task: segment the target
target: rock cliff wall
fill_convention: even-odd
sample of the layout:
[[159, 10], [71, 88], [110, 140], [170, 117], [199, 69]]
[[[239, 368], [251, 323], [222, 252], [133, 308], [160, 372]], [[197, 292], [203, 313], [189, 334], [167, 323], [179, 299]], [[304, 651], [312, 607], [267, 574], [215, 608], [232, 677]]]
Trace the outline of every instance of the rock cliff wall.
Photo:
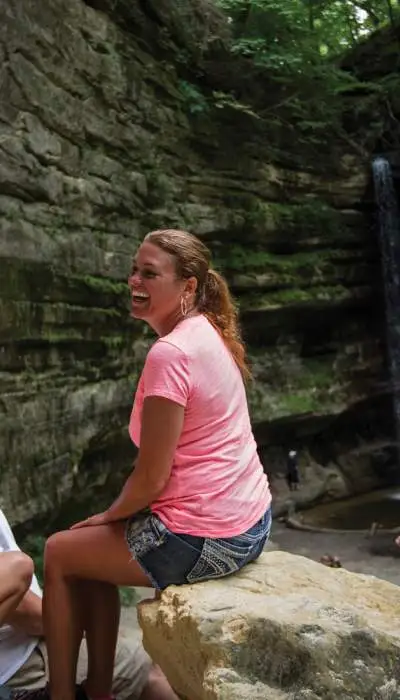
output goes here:
[[224, 271], [241, 306], [243, 325], [254, 365], [255, 383], [249, 390], [253, 420], [267, 470], [278, 475], [288, 446], [301, 448], [303, 465], [314, 479], [316, 465], [335, 465], [340, 493], [375, 485], [390, 459], [390, 428], [388, 400], [381, 396], [379, 382], [384, 378], [381, 276], [373, 217], [368, 168], [360, 156], [328, 143], [323, 147], [298, 143], [272, 122], [260, 124], [250, 111], [219, 97], [223, 88], [229, 93], [235, 68], [224, 53], [221, 20], [206, 3], [142, 3], [70, 0], [21, 1], [1, 3], [0, 160], [1, 274], [0, 278], [1, 502], [15, 524], [54, 512], [85, 498], [98, 511], [102, 499], [109, 500], [131, 462], [133, 452], [126, 435], [131, 400], [150, 335], [128, 319], [126, 279], [133, 253], [143, 233], [155, 227], [183, 226], [202, 236], [212, 247], [217, 265]]

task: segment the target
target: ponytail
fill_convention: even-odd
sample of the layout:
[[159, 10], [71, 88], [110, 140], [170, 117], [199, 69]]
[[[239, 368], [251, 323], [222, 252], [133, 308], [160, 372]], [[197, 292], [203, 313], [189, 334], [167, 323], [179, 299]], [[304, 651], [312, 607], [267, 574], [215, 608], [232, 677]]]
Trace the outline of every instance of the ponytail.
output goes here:
[[208, 269], [204, 283], [200, 292], [199, 300], [197, 306], [198, 310], [205, 316], [221, 336], [226, 346], [232, 355], [245, 381], [251, 379], [251, 372], [246, 359], [245, 349], [241, 336], [238, 320], [238, 313], [233, 302], [228, 286], [225, 280], [219, 273], [212, 269]]

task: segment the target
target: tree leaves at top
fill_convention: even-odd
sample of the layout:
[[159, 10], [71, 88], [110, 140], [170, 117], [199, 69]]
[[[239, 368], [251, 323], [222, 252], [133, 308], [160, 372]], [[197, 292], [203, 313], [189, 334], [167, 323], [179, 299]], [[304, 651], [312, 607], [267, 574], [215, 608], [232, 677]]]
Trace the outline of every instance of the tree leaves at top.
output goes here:
[[314, 64], [322, 57], [343, 52], [385, 22], [394, 21], [395, 14], [400, 9], [399, 0], [216, 0], [216, 4], [227, 13], [231, 21], [235, 40], [234, 50], [248, 56], [252, 56], [256, 62], [280, 71], [295, 70], [301, 65]]
[[[394, 23], [400, 11], [400, 0], [214, 0], [227, 15], [233, 34], [232, 52], [245, 57], [254, 65], [266, 70], [270, 78], [280, 84], [288, 97], [282, 101], [283, 109], [276, 111], [282, 120], [296, 128], [297, 133], [316, 143], [319, 138], [318, 131], [323, 141], [327, 124], [335, 130], [341, 129], [342, 103], [337, 96], [347, 90], [357, 88], [358, 83], [351, 75], [338, 69], [334, 60], [385, 23]], [[263, 104], [256, 106], [259, 114], [263, 115]], [[270, 112], [270, 106], [266, 100], [265, 112]]]

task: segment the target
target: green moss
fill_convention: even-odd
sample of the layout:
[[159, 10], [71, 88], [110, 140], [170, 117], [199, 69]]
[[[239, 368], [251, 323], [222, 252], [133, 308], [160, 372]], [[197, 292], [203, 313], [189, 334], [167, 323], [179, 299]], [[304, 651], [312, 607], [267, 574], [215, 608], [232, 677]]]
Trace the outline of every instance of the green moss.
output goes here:
[[290, 255], [280, 255], [269, 252], [260, 248], [251, 250], [247, 247], [238, 244], [232, 246], [228, 249], [222, 251], [218, 251], [215, 257], [216, 264], [222, 269], [229, 271], [261, 271], [265, 272], [272, 271], [280, 273], [295, 273], [313, 271], [320, 266], [334, 266], [333, 262], [348, 257], [348, 252], [343, 250], [333, 250], [335, 249], [306, 252], [301, 252]]
[[[80, 341], [87, 341], [91, 338], [86, 338], [84, 334], [80, 332], [76, 329], [66, 327], [60, 330], [43, 331], [40, 338], [42, 338], [50, 343], [70, 342], [75, 340]], [[132, 335], [127, 333], [125, 336], [120, 334], [103, 336], [94, 338], [95, 342], [101, 342], [110, 349], [118, 349], [132, 344]]]
[[76, 311], [78, 312], [83, 311], [88, 312], [89, 310], [91, 314], [95, 314], [99, 316], [105, 316], [111, 318], [115, 318], [120, 317], [121, 313], [118, 310], [110, 308], [94, 307], [89, 308], [78, 305], [74, 305], [62, 303], [55, 304], [55, 306], [61, 309], [65, 309], [67, 311]]
[[110, 336], [103, 336], [99, 339], [109, 348], [112, 349], [116, 349], [120, 348], [129, 343], [132, 343], [132, 336], [112, 335]]
[[312, 387], [308, 390], [294, 390], [285, 392], [281, 390], [260, 385], [249, 390], [249, 402], [251, 417], [254, 422], [260, 422], [268, 420], [273, 420], [287, 416], [310, 413], [319, 414], [329, 414], [343, 410], [346, 405], [345, 398], [339, 386], [333, 391], [319, 391]]
[[349, 298], [350, 293], [348, 289], [342, 285], [325, 286], [315, 286], [304, 289], [298, 288], [287, 289], [281, 290], [267, 294], [255, 294], [247, 295], [240, 300], [240, 308], [243, 310], [262, 310], [273, 309], [290, 304], [323, 302], [332, 301], [337, 302]]
[[318, 391], [332, 388], [335, 378], [334, 368], [330, 362], [314, 360], [303, 360], [302, 364], [303, 368], [297, 379], [297, 387], [300, 389], [310, 389]]
[[84, 335], [77, 330], [65, 327], [67, 328], [60, 331], [52, 330], [54, 331], [48, 331], [44, 330], [41, 335], [41, 339], [42, 338], [50, 343], [54, 343], [77, 340], [81, 341], [85, 339]]
[[296, 394], [289, 394], [281, 398], [281, 410], [289, 414], [301, 414], [311, 412], [318, 412], [321, 406], [321, 402], [315, 397], [311, 395], [302, 393]]
[[[90, 306], [94, 298], [108, 296], [107, 302], [112, 303], [129, 296], [129, 288], [126, 280], [116, 280], [105, 276], [75, 275], [60, 274], [52, 265], [8, 258], [4, 258], [0, 283], [0, 295], [2, 300], [8, 299], [20, 302], [47, 302], [47, 301], [64, 303], [83, 302]], [[102, 305], [103, 299], [99, 305]]]
[[86, 275], [88, 276], [80, 277], [76, 276], [71, 278], [74, 280], [82, 281], [85, 285], [96, 291], [103, 293], [122, 294], [128, 294], [129, 290], [127, 282], [120, 282], [107, 277], [97, 277]]
[[311, 199], [304, 203], [286, 204], [274, 202], [263, 202], [259, 200], [253, 200], [250, 207], [246, 218], [248, 223], [258, 230], [265, 231], [272, 231], [283, 230], [287, 232], [296, 230], [308, 232], [315, 231], [326, 236], [334, 237], [342, 228], [342, 219], [339, 212], [321, 200]]
[[298, 348], [285, 346], [268, 350], [264, 349], [250, 355], [250, 360], [254, 374], [254, 381], [249, 387], [249, 401], [252, 417], [254, 421], [270, 420], [290, 415], [296, 415], [306, 413], [326, 413], [341, 409], [346, 403], [346, 391], [347, 381], [337, 370], [333, 359], [328, 356], [321, 359], [302, 359], [298, 353]]

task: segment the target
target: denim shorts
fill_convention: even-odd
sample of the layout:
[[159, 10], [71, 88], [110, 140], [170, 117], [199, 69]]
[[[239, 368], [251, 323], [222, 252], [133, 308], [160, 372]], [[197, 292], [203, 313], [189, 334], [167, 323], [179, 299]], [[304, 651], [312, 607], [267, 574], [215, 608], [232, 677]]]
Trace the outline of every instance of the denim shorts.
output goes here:
[[173, 533], [164, 525], [157, 515], [148, 512], [134, 515], [127, 521], [125, 535], [128, 547], [133, 557], [140, 564], [156, 589], [163, 589], [170, 585], [190, 584], [201, 581], [224, 577], [237, 571], [260, 555], [269, 536], [271, 527], [271, 508], [269, 508], [259, 521], [244, 533], [230, 538], [207, 538]]

